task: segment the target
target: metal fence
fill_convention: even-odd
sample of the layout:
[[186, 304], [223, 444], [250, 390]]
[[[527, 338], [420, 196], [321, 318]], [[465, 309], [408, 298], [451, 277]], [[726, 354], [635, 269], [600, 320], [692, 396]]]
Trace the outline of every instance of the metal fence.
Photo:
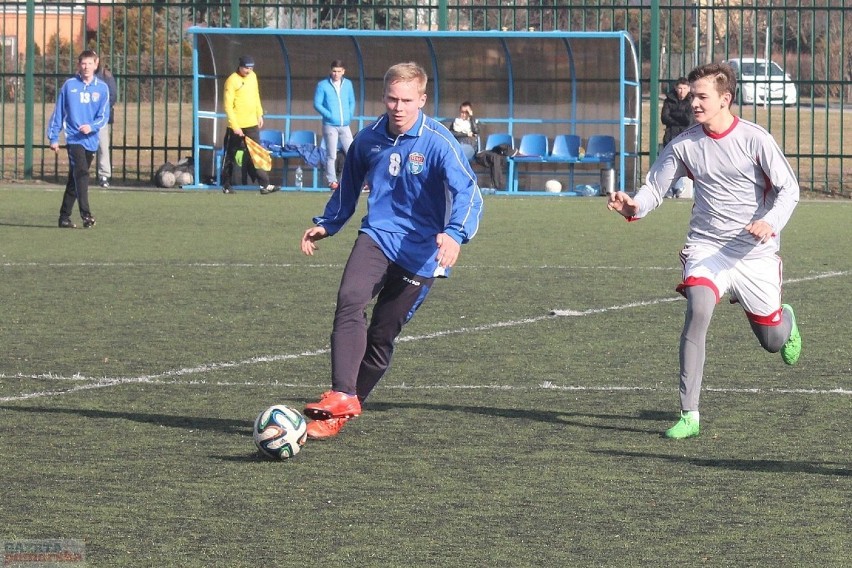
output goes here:
[[787, 2], [762, 0], [746, 5], [709, 0], [668, 2], [625, 0], [550, 1], [372, 0], [279, 2], [109, 1], [28, 1], [0, 3], [0, 51], [2, 90], [0, 94], [0, 129], [2, 133], [0, 178], [59, 181], [67, 175], [66, 159], [49, 151], [44, 133], [59, 86], [75, 71], [76, 56], [82, 49], [95, 49], [117, 78], [120, 93], [112, 135], [113, 180], [117, 184], [146, 185], [160, 164], [192, 154], [191, 51], [184, 29], [193, 25], [313, 29], [462, 30], [607, 31], [628, 29], [636, 42], [641, 65], [645, 100], [640, 153], [645, 171], [663, 133], [656, 120], [659, 97], [680, 76], [699, 63], [740, 58], [772, 60], [797, 88], [793, 104], [769, 104], [748, 94], [772, 87], [769, 82], [753, 77], [736, 113], [766, 127], [780, 144], [798, 174], [804, 190], [852, 197], [852, 150], [846, 149], [844, 133], [852, 122], [852, 8], [837, 0]]

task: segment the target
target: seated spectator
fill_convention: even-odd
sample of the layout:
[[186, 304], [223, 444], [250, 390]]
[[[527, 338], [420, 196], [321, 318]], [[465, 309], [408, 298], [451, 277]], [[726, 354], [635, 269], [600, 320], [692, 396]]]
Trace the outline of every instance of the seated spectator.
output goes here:
[[459, 112], [459, 116], [453, 120], [449, 128], [461, 145], [467, 159], [472, 160], [478, 150], [479, 122], [474, 118], [472, 107], [470, 102], [466, 101], [460, 105]]

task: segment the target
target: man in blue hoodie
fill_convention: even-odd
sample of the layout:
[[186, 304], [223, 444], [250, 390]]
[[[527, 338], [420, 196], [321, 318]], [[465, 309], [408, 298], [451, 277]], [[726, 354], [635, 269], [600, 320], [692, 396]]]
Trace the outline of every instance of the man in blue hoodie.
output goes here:
[[321, 80], [317, 85], [314, 97], [314, 108], [322, 117], [322, 133], [327, 153], [326, 170], [326, 178], [330, 189], [335, 190], [339, 187], [336, 172], [336, 159], [338, 146], [342, 147], [344, 154], [348, 151], [353, 139], [350, 123], [355, 113], [355, 97], [352, 82], [344, 77], [345, 69], [343, 61], [334, 59], [331, 64], [329, 76]]
[[76, 228], [70, 217], [76, 200], [85, 229], [95, 226], [95, 219], [91, 212], [88, 199], [89, 169], [99, 145], [99, 130], [106, 127], [109, 119], [110, 95], [108, 85], [94, 75], [100, 61], [95, 51], [85, 50], [78, 57], [78, 74], [67, 80], [59, 91], [55, 108], [48, 124], [47, 135], [51, 150], [58, 153], [60, 132], [64, 129], [70, 168], [59, 216], [59, 228]]
[[[314, 439], [334, 437], [348, 420], [361, 414], [361, 405], [389, 368], [396, 338], [424, 300], [436, 277], [446, 277], [459, 256], [461, 246], [476, 236], [482, 212], [482, 198], [476, 177], [458, 141], [445, 126], [422, 112], [426, 99], [427, 74], [417, 63], [403, 63], [392, 66], [385, 75], [383, 100], [387, 111], [357, 134], [345, 163], [339, 190], [332, 194], [322, 215], [313, 218], [315, 225], [304, 232], [301, 242], [302, 253], [313, 256], [319, 241], [339, 232], [355, 211], [364, 186], [369, 187], [368, 207], [340, 283], [331, 337], [332, 389], [322, 394], [320, 401], [306, 405], [305, 414], [314, 420], [308, 424], [307, 436]], [[376, 301], [368, 326], [365, 310], [374, 297]]]

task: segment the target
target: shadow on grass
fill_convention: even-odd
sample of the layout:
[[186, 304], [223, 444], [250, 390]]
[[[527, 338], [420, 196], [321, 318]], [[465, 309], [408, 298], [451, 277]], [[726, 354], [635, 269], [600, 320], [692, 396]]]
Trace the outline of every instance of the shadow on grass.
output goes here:
[[841, 464], [830, 462], [818, 464], [807, 462], [796, 461], [748, 459], [722, 459], [700, 458], [678, 455], [671, 455], [651, 453], [610, 450], [591, 450], [591, 453], [609, 455], [617, 457], [656, 459], [679, 463], [686, 463], [701, 467], [707, 467], [754, 472], [777, 473], [803, 473], [808, 474], [852, 477], [852, 471]]
[[579, 419], [587, 419], [614, 422], [623, 422], [627, 420], [662, 420], [671, 418], [672, 414], [653, 411], [642, 411], [636, 416], [612, 414], [598, 414], [552, 410], [533, 410], [509, 408], [501, 408], [458, 405], [417, 403], [366, 403], [364, 413], [373, 411], [382, 412], [390, 412], [400, 409], [415, 409], [465, 413], [512, 419], [530, 420], [540, 422], [559, 424], [566, 424], [586, 428], [642, 433], [647, 434], [660, 434], [659, 428], [651, 430], [611, 424], [593, 424]]
[[[593, 424], [579, 419], [587, 419], [614, 422], [622, 422], [626, 420], [649, 420], [656, 421], [671, 418], [671, 413], [652, 411], [642, 411], [636, 416], [609, 414], [598, 414], [548, 410], [533, 410], [457, 405], [418, 403], [372, 403], [365, 406], [365, 412], [391, 412], [401, 409], [412, 409], [464, 413], [558, 424], [567, 424], [579, 427], [650, 434], [660, 434], [659, 428], [653, 430], [608, 424]], [[245, 420], [184, 416], [155, 413], [121, 412], [92, 409], [82, 409], [55, 407], [25, 407], [0, 405], [0, 409], [38, 414], [50, 413], [75, 415], [88, 418], [129, 420], [135, 422], [184, 429], [199, 429], [250, 436], [252, 432], [252, 421]]]
[[22, 222], [8, 222], [0, 221], [0, 226], [23, 228], [50, 229], [56, 229], [58, 228], [56, 223], [50, 224], [20, 223]]
[[0, 409], [5, 410], [38, 414], [45, 414], [49, 413], [74, 415], [87, 418], [108, 419], [114, 420], [119, 419], [142, 423], [182, 429], [194, 429], [215, 431], [230, 434], [252, 435], [252, 422], [245, 420], [223, 419], [216, 418], [183, 416], [153, 413], [119, 412], [102, 410], [48, 407], [34, 407], [0, 406]]
[[[280, 464], [281, 462], [287, 460], [277, 460], [265, 457], [256, 452], [249, 454], [231, 455], [213, 454], [207, 455], [211, 459], [227, 462], [238, 463], [257, 463]], [[297, 460], [298, 456], [295, 457]]]

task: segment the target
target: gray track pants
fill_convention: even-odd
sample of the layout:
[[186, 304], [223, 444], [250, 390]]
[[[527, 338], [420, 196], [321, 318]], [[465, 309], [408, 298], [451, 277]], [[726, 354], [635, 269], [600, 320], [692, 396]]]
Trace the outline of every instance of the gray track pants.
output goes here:
[[[435, 279], [412, 274], [389, 260], [370, 236], [359, 234], [343, 272], [339, 290], [331, 340], [332, 390], [358, 395], [361, 401], [365, 400], [389, 367], [394, 349], [394, 341], [426, 296]], [[377, 298], [370, 321], [367, 326], [366, 307], [373, 298]]]
[[[682, 411], [698, 411], [699, 401], [706, 351], [706, 336], [716, 303], [715, 293], [709, 288], [704, 286], [691, 286], [686, 289], [687, 306], [685, 322], [680, 341], [680, 397]], [[778, 352], [790, 336], [792, 325], [792, 319], [788, 311], [783, 311], [781, 325], [772, 326], [760, 325], [750, 320], [751, 328], [764, 349], [773, 353]]]

